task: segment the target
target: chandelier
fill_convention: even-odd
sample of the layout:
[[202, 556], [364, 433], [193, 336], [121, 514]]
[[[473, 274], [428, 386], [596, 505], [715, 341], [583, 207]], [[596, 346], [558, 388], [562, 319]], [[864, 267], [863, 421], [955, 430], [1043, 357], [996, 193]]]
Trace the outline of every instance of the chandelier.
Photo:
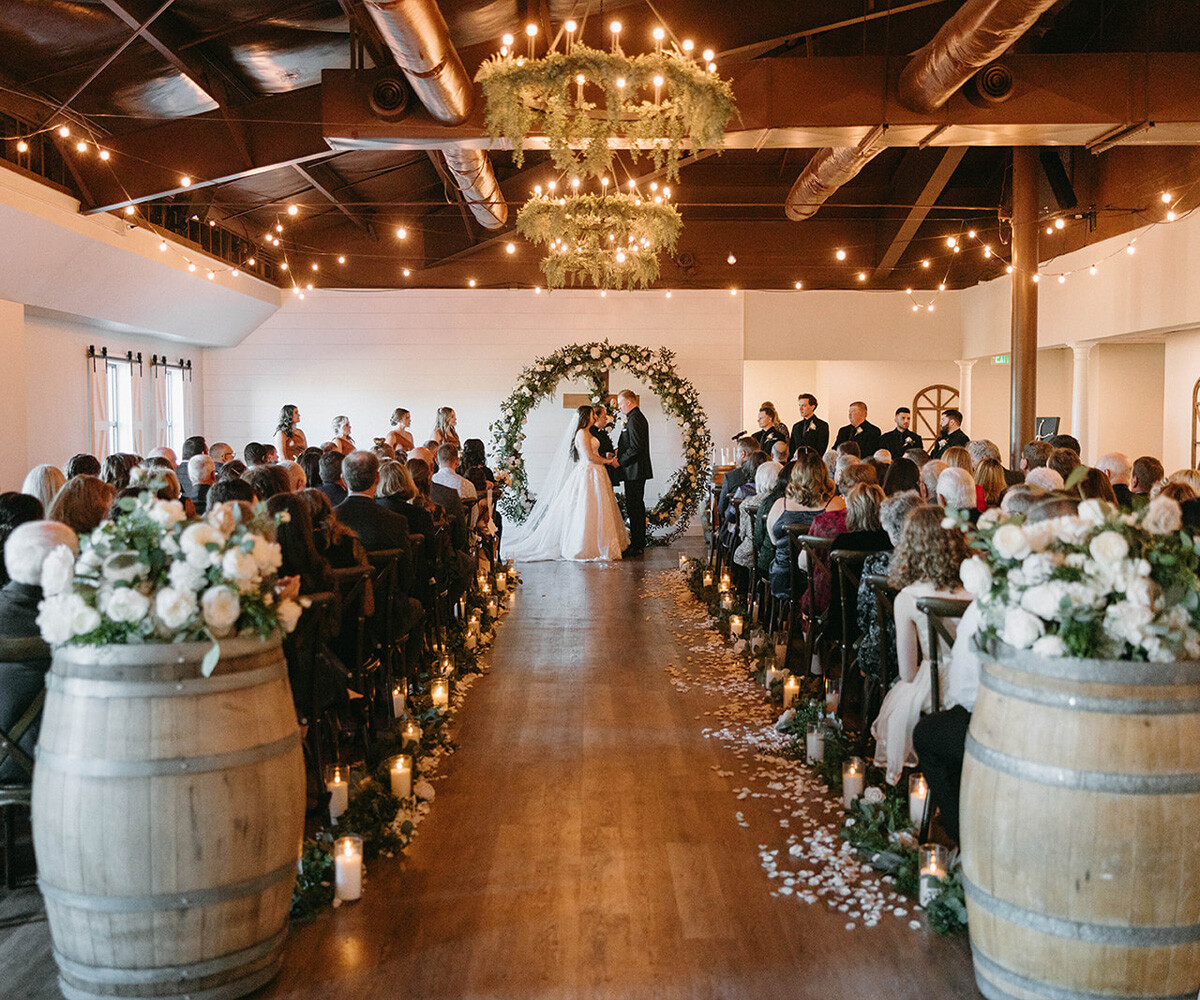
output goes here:
[[521, 208], [516, 221], [517, 230], [532, 243], [548, 250], [541, 266], [550, 289], [588, 281], [600, 288], [645, 288], [659, 278], [659, 252], [673, 253], [681, 227], [679, 212], [669, 203], [670, 189], [653, 183], [649, 197], [642, 198], [632, 181], [628, 192], [607, 193], [608, 180], [604, 177], [601, 194], [580, 193], [578, 178], [572, 182], [570, 195], [558, 196], [554, 182], [545, 193], [538, 185], [532, 198]]
[[556, 168], [598, 177], [612, 170], [616, 149], [626, 147], [634, 160], [646, 152], [668, 181], [677, 180], [679, 160], [686, 149], [724, 149], [725, 129], [737, 111], [730, 84], [718, 76], [711, 50], [697, 56], [691, 40], [665, 47], [666, 29], [654, 28], [654, 51], [630, 56], [621, 51], [619, 21], [610, 23], [611, 47], [607, 52], [576, 41], [583, 28], [568, 20], [543, 56], [535, 56], [537, 25], [527, 27], [527, 55], [516, 55], [513, 36], [505, 35], [500, 53], [482, 63], [476, 76], [485, 97], [487, 126], [493, 142], [503, 138], [511, 142], [515, 165], [523, 166], [525, 143], [532, 134], [544, 134]]

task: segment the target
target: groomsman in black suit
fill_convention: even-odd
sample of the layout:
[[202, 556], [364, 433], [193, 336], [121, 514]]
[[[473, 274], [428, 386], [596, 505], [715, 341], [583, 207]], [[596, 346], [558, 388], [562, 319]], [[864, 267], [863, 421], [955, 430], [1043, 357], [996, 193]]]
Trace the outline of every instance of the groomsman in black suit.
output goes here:
[[[610, 419], [607, 408], [604, 402], [593, 406], [594, 420], [590, 432], [597, 442], [598, 454], [604, 458], [609, 458], [616, 452], [609, 433]], [[620, 482], [620, 471], [616, 468], [609, 466], [606, 470], [614, 487]]]
[[878, 427], [867, 421], [867, 405], [862, 400], [850, 403], [848, 414], [850, 422], [839, 430], [834, 447], [848, 441], [854, 441], [858, 446], [863, 459], [869, 458], [879, 449], [881, 433]]
[[630, 527], [630, 546], [622, 552], [623, 557], [639, 556], [644, 552], [646, 533], [645, 482], [653, 477], [651, 462], [648, 423], [638, 406], [637, 397], [631, 390], [625, 389], [618, 394], [618, 406], [625, 419], [625, 426], [618, 439], [617, 458], [625, 493], [626, 509]]
[[944, 452], [951, 447], [965, 447], [970, 440], [968, 436], [961, 428], [963, 416], [960, 410], [950, 407], [942, 412], [940, 422], [940, 432], [930, 452], [931, 458], [940, 459]]
[[911, 410], [907, 407], [901, 407], [896, 410], [895, 417], [895, 429], [880, 436], [879, 447], [888, 450], [894, 462], [904, 456], [905, 451], [914, 448], [923, 448], [923, 441], [921, 437], [910, 429], [911, 417]]
[[789, 444], [790, 454], [794, 457], [800, 447], [810, 447], [819, 455], [823, 455], [828, 447], [830, 431], [828, 423], [817, 417], [815, 413], [818, 403], [816, 397], [810, 393], [801, 393], [798, 398], [801, 420], [792, 426]]

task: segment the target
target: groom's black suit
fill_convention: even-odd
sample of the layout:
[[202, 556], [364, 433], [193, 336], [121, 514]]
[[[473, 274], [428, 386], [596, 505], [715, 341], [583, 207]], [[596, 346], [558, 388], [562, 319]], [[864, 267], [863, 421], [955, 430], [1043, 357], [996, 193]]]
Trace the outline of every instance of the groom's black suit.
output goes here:
[[[607, 427], [603, 428], [593, 425], [590, 429], [591, 434], [597, 443], [598, 454], [605, 459], [612, 456], [615, 450], [610, 436]], [[614, 486], [621, 481], [619, 470], [607, 465], [606, 470], [610, 479]]]
[[626, 510], [630, 526], [630, 547], [634, 552], [644, 550], [646, 534], [646, 513], [644, 495], [646, 480], [653, 478], [650, 453], [648, 421], [636, 405], [625, 416], [625, 426], [618, 440], [617, 455], [625, 492]]

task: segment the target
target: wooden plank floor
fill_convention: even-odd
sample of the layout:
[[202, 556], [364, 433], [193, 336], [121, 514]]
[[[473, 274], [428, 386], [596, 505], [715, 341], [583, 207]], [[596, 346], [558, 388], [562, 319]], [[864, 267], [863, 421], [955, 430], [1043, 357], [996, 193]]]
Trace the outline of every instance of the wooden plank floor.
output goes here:
[[[457, 753], [449, 760], [432, 809], [403, 864], [385, 860], [372, 865], [363, 901], [325, 914], [291, 935], [284, 971], [261, 995], [276, 998], [538, 998], [628, 998], [669, 1000], [886, 997], [890, 1000], [943, 1000], [977, 997], [965, 941], [912, 931], [902, 919], [847, 933], [844, 915], [772, 896], [756, 845], [779, 832], [768, 806], [736, 800], [716, 768], [733, 769], [733, 751], [701, 736], [699, 717], [713, 702], [701, 689], [674, 691], [663, 666], [681, 658], [668, 624], [669, 606], [639, 597], [641, 579], [676, 563], [676, 551], [653, 550], [645, 559], [611, 568], [558, 563], [527, 565], [516, 607], [502, 628], [491, 657], [493, 671], [474, 686], [460, 718]], [[46, 924], [0, 932], [0, 996], [32, 999], [56, 996]], [[734, 819], [739, 809], [751, 823], [745, 830]]]

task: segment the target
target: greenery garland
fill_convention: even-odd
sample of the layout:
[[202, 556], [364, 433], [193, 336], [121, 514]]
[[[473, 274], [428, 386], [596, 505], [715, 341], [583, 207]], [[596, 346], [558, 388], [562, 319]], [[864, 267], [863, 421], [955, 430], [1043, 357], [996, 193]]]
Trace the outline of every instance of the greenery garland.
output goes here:
[[659, 278], [659, 252], [673, 253], [682, 224], [678, 211], [660, 196], [651, 201], [636, 194], [616, 193], [603, 195], [577, 193], [564, 197], [536, 195], [521, 208], [516, 224], [518, 231], [534, 245], [549, 247], [541, 266], [551, 290], [587, 277], [596, 288], [645, 288]]
[[[685, 147], [724, 149], [726, 127], [737, 112], [731, 85], [684, 53], [665, 51], [632, 56], [592, 48], [576, 43], [569, 54], [554, 51], [534, 60], [509, 54], [495, 56], [481, 64], [476, 76], [485, 97], [487, 126], [493, 142], [502, 138], [511, 141], [515, 166], [523, 166], [525, 140], [536, 131], [546, 135], [552, 159], [557, 169], [599, 176], [611, 170], [617, 146], [627, 143], [633, 159], [647, 150], [657, 169], [664, 170], [669, 181], [677, 179], [679, 162]], [[588, 101], [584, 87], [603, 91], [604, 107]]]
[[500, 418], [488, 426], [493, 435], [493, 449], [501, 466], [496, 476], [505, 489], [499, 503], [503, 512], [517, 524], [526, 520], [536, 501], [529, 489], [522, 451], [526, 418], [537, 403], [551, 395], [562, 379], [587, 379], [593, 400], [605, 399], [602, 371], [615, 368], [625, 369], [645, 383], [659, 397], [665, 413], [675, 418], [682, 430], [684, 465], [673, 474], [670, 484], [654, 508], [646, 513], [648, 526], [669, 529], [652, 542], [664, 545], [682, 533], [700, 506], [708, 488], [710, 439], [706, 416], [694, 385], [675, 370], [674, 353], [663, 347], [656, 351], [632, 344], [611, 345], [606, 341], [564, 346], [548, 356], [539, 357], [523, 369], [516, 388], [500, 406]]

